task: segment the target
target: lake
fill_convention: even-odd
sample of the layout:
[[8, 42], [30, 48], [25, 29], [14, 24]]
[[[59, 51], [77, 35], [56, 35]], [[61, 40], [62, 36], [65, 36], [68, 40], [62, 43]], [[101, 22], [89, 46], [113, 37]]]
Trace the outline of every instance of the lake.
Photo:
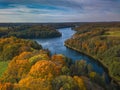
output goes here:
[[52, 54], [63, 54], [68, 57], [72, 59], [73, 61], [78, 60], [86, 60], [86, 62], [91, 64], [93, 66], [93, 70], [100, 74], [101, 75], [104, 73], [106, 77], [106, 82], [108, 83], [110, 82], [110, 78], [109, 77], [102, 66], [96, 61], [87, 56], [82, 54], [78, 52], [68, 48], [64, 46], [64, 41], [70, 38], [75, 32], [75, 31], [70, 28], [60, 28], [62, 29], [58, 29], [60, 33], [61, 31], [62, 35], [63, 36], [55, 38], [41, 39], [33, 39], [36, 41], [40, 44], [41, 44], [44, 49], [48, 49], [50, 50]]

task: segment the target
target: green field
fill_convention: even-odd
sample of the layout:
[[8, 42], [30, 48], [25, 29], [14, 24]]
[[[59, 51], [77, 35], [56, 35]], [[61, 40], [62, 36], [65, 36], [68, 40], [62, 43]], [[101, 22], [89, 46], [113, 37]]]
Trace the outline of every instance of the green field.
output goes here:
[[1, 62], [0, 63], [0, 78], [4, 72], [7, 68], [9, 61], [3, 61]]
[[108, 31], [109, 35], [118, 36], [120, 36], [120, 31], [109, 31], [109, 33]]
[[0, 27], [0, 30], [8, 30], [8, 27]]
[[110, 36], [116, 37], [120, 37], [120, 31], [109, 31], [105, 33], [105, 35]]

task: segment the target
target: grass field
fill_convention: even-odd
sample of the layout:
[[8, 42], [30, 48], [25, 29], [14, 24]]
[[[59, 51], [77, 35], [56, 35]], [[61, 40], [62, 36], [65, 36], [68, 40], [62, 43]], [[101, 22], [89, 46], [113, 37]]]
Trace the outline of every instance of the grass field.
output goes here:
[[120, 37], [120, 31], [109, 31], [105, 33], [105, 35], [110, 36], [116, 37]]
[[0, 27], [0, 30], [8, 30], [8, 27]]
[[9, 61], [3, 62], [5, 61], [1, 62], [0, 63], [0, 78], [6, 69], [7, 69]]

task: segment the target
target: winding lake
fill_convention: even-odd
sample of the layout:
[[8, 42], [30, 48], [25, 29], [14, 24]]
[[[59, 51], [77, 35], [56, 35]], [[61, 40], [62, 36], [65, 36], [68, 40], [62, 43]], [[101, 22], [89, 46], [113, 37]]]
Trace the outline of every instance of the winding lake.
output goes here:
[[78, 52], [65, 47], [64, 45], [64, 41], [71, 37], [72, 37], [72, 35], [76, 32], [70, 28], [62, 28], [57, 30], [60, 30], [58, 31], [62, 33], [62, 37], [53, 38], [45, 39], [35, 39], [35, 41], [36, 41], [42, 45], [43, 47], [43, 48], [47, 49], [48, 48], [51, 52], [52, 54], [56, 54], [54, 53], [59, 54], [63, 54], [68, 57], [75, 61], [76, 60], [86, 60], [86, 62], [91, 64], [93, 66], [93, 70], [100, 74], [101, 75], [104, 73], [106, 77], [106, 82], [109, 83], [110, 79], [107, 74], [106, 74], [104, 69], [99, 63], [94, 60], [93, 60], [89, 57], [85, 55], [81, 54]]

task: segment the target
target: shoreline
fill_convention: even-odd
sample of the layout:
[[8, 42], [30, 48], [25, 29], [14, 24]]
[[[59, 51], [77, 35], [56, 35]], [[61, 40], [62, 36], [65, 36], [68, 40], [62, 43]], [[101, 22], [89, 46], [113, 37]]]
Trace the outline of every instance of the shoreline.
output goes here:
[[94, 60], [103, 67], [105, 71], [110, 79], [110, 82], [118, 86], [119, 87], [120, 86], [119, 82], [115, 81], [117, 80], [113, 78], [115, 77], [111, 77], [113, 76], [109, 73], [109, 71], [108, 67], [104, 64], [103, 65], [103, 61], [102, 63], [99, 59], [97, 59], [93, 56], [89, 54], [82, 52], [79, 50], [66, 44], [67, 43], [64, 43], [64, 47], [65, 45], [66, 47], [78, 52], [89, 57], [90, 58]]

